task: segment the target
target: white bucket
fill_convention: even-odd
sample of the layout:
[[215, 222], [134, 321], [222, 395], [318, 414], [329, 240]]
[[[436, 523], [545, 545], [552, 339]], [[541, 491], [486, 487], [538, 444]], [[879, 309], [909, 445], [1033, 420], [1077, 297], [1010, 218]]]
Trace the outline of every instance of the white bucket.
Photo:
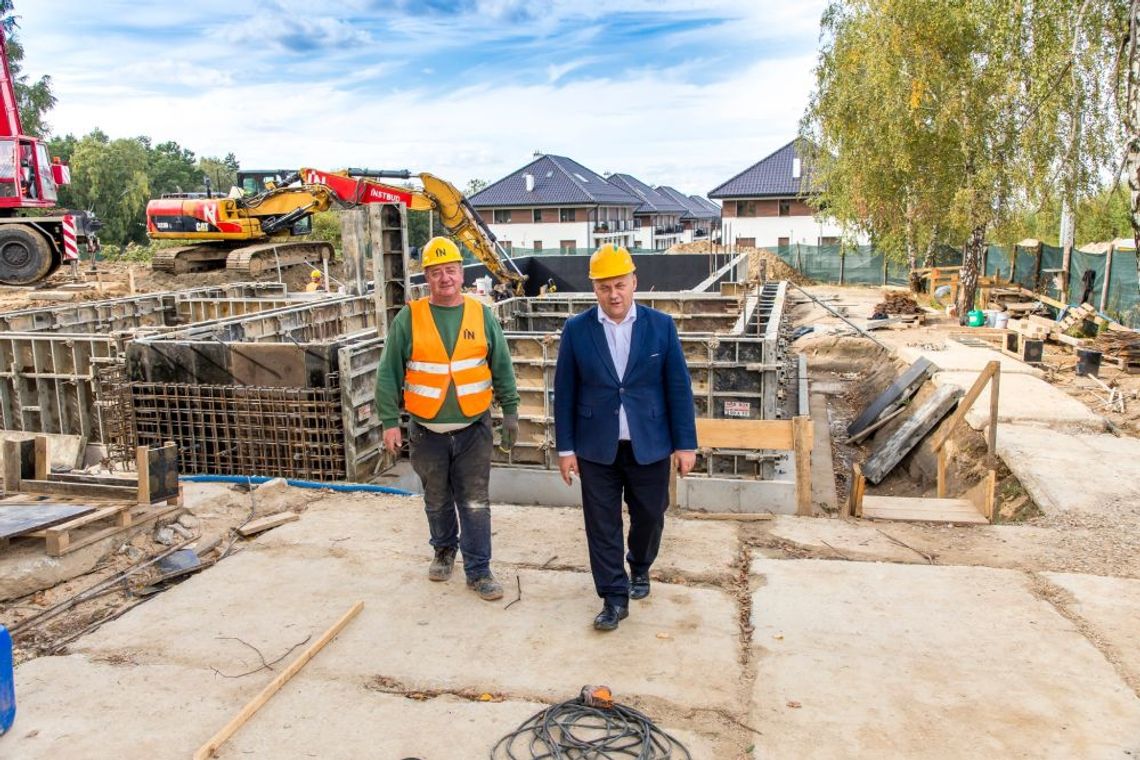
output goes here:
[[998, 329], [1007, 329], [1010, 316], [1009, 316], [1008, 312], [1001, 312], [994, 315], [993, 323], [994, 322], [993, 326]]

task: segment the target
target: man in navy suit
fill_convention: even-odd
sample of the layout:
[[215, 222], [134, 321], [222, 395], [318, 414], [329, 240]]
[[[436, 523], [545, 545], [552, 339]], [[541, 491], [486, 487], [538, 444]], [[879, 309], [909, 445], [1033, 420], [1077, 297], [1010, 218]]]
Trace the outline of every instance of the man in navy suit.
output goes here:
[[[580, 476], [590, 562], [596, 591], [605, 603], [593, 622], [597, 630], [613, 630], [628, 614], [629, 598], [642, 599], [650, 594], [650, 568], [657, 555], [664, 525], [672, 456], [682, 477], [694, 466], [696, 446], [695, 415], [690, 376], [672, 317], [662, 312], [633, 303], [637, 283], [633, 261], [627, 249], [606, 244], [590, 258], [590, 276], [599, 305], [569, 319], [562, 332], [555, 376], [555, 429], [562, 479], [570, 486], [573, 473]], [[628, 549], [629, 576], [623, 561], [623, 495], [630, 514]]]

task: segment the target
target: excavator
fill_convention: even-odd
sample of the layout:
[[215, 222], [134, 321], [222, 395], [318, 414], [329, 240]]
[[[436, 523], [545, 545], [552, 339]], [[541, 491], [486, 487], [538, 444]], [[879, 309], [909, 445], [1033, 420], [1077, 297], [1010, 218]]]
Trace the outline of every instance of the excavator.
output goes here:
[[[460, 191], [451, 184], [431, 174], [406, 171], [349, 169], [333, 172], [304, 168], [278, 180], [268, 179], [261, 190], [247, 196], [239, 190], [224, 198], [163, 198], [150, 201], [147, 207], [147, 231], [151, 239], [193, 241], [186, 245], [159, 250], [152, 262], [153, 269], [175, 273], [201, 271], [222, 266], [254, 276], [270, 268], [333, 259], [333, 247], [327, 242], [303, 239], [311, 230], [311, 215], [334, 208], [346, 209], [372, 203], [401, 204], [414, 211], [435, 210], [449, 234], [469, 249], [508, 291], [521, 296], [526, 279], [498, 244], [494, 235]], [[418, 179], [422, 190], [381, 183], [378, 179], [413, 179]]]
[[73, 212], [58, 208], [58, 186], [70, 183], [69, 168], [57, 159], [50, 160], [44, 141], [24, 134], [13, 82], [7, 61], [5, 37], [0, 27], [0, 284], [19, 286], [33, 285], [51, 275], [66, 261], [78, 261], [81, 244], [89, 253], [98, 250], [97, 231], [101, 225], [90, 212]]

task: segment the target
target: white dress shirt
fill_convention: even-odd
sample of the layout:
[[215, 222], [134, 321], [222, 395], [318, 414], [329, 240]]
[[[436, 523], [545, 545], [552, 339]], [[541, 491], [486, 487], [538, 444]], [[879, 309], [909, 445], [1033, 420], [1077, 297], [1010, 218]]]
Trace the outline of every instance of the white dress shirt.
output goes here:
[[[599, 305], [598, 312], [598, 321], [602, 324], [610, 354], [620, 382], [623, 377], [628, 363], [632, 339], [633, 326], [636, 319], [636, 303], [634, 303], [625, 317], [621, 322], [616, 322], [606, 315]], [[630, 433], [626, 414], [623, 403], [619, 408], [619, 440], [630, 440]], [[567, 456], [574, 455], [574, 451], [559, 451], [559, 456]]]

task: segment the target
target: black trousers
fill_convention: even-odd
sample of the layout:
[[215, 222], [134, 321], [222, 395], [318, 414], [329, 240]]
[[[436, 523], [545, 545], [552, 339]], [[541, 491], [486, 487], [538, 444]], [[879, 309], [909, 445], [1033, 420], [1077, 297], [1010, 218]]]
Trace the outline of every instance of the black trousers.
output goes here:
[[614, 463], [606, 465], [577, 458], [581, 481], [584, 517], [592, 573], [597, 594], [605, 600], [624, 605], [628, 603], [629, 580], [623, 560], [623, 525], [622, 506], [623, 496], [631, 517], [626, 558], [632, 573], [647, 573], [658, 554], [668, 502], [669, 457], [647, 464], [639, 464], [635, 460], [630, 442], [621, 440]]

